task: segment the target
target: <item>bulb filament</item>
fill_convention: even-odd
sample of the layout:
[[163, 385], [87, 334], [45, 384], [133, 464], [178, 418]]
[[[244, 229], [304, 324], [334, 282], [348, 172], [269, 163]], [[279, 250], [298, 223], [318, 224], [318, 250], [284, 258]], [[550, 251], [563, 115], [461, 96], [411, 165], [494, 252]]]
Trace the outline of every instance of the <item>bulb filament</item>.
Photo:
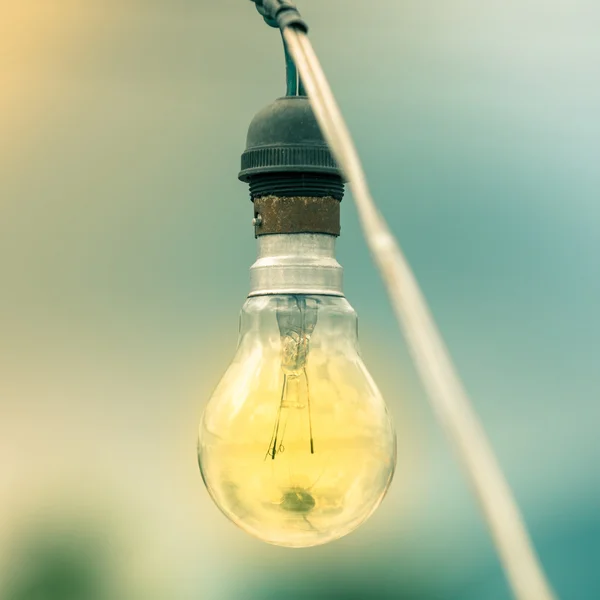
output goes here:
[[312, 423], [310, 388], [307, 370], [307, 363], [311, 335], [314, 330], [317, 320], [317, 300], [298, 296], [290, 296], [281, 300], [277, 312], [277, 317], [281, 338], [281, 368], [283, 372], [283, 381], [281, 395], [275, 424], [265, 459], [269, 457], [274, 461], [277, 454], [285, 452], [285, 447], [283, 443], [288, 419], [291, 411], [306, 409], [308, 417], [309, 445], [310, 453], [314, 454], [315, 450]]

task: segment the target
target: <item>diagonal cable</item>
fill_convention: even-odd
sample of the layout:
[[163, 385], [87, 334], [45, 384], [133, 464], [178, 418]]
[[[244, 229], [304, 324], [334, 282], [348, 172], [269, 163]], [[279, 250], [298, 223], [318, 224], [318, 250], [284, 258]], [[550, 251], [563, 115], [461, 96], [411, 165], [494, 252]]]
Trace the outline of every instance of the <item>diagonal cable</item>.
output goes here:
[[555, 597], [545, 576], [529, 537], [514, 497], [457, 373], [415, 278], [397, 242], [377, 208], [371, 195], [357, 151], [314, 50], [304, 31], [291, 25], [282, 28], [290, 52], [296, 63], [320, 126], [340, 167], [350, 181], [364, 235], [386, 287], [398, 321], [406, 337], [412, 355], [437, 417], [446, 432], [467, 475], [486, 521], [515, 597], [521, 600], [551, 600]]

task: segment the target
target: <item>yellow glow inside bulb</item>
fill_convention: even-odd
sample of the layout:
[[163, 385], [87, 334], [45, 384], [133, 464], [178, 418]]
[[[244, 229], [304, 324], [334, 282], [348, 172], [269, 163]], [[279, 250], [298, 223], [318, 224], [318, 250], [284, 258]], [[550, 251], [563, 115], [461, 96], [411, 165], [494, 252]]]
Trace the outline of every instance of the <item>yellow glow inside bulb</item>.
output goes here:
[[392, 479], [396, 461], [396, 442], [394, 430], [383, 399], [359, 356], [356, 331], [356, 315], [346, 300], [338, 297], [289, 295], [249, 298], [242, 311], [238, 351], [207, 406], [200, 426], [199, 459], [202, 475], [212, 497], [224, 514], [245, 531], [269, 543], [293, 547], [313, 546], [329, 542], [350, 532], [367, 519], [380, 503]]

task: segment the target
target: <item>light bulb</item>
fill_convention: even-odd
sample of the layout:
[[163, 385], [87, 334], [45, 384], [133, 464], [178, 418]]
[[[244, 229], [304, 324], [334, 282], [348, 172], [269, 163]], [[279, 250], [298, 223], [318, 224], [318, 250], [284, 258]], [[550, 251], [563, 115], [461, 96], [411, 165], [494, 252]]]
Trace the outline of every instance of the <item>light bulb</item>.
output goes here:
[[239, 346], [232, 362], [207, 405], [201, 422], [198, 449], [201, 474], [212, 498], [224, 514], [245, 531], [271, 544], [293, 547], [307, 547], [326, 543], [350, 533], [370, 516], [382, 500], [391, 481], [396, 463], [396, 437], [387, 408], [359, 353], [356, 314], [341, 292], [341, 268], [333, 256], [335, 237], [315, 234], [292, 234], [259, 237], [259, 258], [252, 270], [252, 293], [241, 310]]

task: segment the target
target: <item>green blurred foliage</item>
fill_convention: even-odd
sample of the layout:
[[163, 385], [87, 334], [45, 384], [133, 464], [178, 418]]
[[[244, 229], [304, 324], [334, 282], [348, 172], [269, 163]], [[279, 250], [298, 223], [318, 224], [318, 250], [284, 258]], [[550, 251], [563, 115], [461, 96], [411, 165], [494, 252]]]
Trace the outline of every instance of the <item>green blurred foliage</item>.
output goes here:
[[0, 586], [0, 599], [5, 600], [116, 600], [118, 595], [115, 586], [115, 579], [111, 564], [110, 554], [105, 544], [95, 533], [78, 524], [77, 531], [72, 528], [49, 531], [45, 527], [35, 528], [25, 534], [14, 546], [14, 553], [9, 561], [6, 578]]

